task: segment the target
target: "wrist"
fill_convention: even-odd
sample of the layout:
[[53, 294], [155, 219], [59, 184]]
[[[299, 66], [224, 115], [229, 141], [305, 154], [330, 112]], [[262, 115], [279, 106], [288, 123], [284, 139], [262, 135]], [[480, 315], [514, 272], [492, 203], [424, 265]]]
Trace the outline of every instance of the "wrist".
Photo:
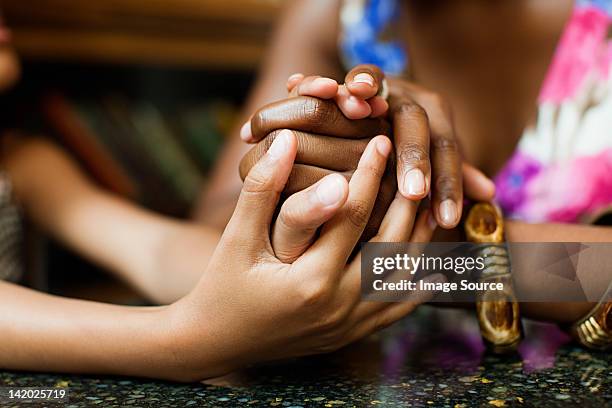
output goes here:
[[219, 319], [206, 318], [209, 310], [196, 302], [192, 302], [189, 295], [180, 300], [160, 310], [157, 323], [159, 336], [155, 341], [159, 356], [162, 369], [160, 377], [174, 381], [189, 382], [199, 381], [229, 373], [239, 367], [238, 361], [233, 350], [227, 346], [228, 341], [227, 336], [223, 334], [223, 327], [215, 327], [214, 321], [219, 322]]
[[170, 315], [169, 306], [134, 308], [123, 312], [121, 319], [123, 328], [113, 340], [115, 351], [115, 359], [121, 365], [110, 372], [125, 375], [131, 375], [140, 377], [159, 378], [170, 380], [181, 380], [174, 376], [174, 359], [172, 346], [172, 325], [169, 319]]

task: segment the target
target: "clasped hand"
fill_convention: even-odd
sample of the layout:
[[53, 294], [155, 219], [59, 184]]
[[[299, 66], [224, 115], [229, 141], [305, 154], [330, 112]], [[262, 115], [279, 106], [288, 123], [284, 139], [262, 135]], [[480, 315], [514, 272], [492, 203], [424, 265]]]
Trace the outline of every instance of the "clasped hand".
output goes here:
[[[289, 197], [280, 211], [276, 226], [287, 209], [298, 203], [304, 208], [323, 209], [327, 223], [320, 217], [321, 231], [315, 238], [314, 231], [320, 226], [313, 223], [308, 243], [291, 262], [279, 260], [272, 246], [270, 231], [279, 198], [289, 178], [297, 152], [298, 140], [293, 132], [286, 130], [278, 134], [267, 151], [247, 174], [237, 206], [208, 266], [196, 288], [188, 295], [169, 307], [167, 313], [171, 313], [173, 340], [171, 344], [175, 358], [173, 378], [192, 380], [219, 375], [254, 362], [332, 351], [390, 324], [409, 313], [420, 303], [428, 300], [431, 294], [427, 292], [414, 292], [404, 303], [365, 302], [360, 299], [360, 256], [350, 257], [370, 217], [392, 147], [390, 140], [384, 136], [373, 137], [366, 145], [349, 182], [337, 174], [328, 175], [310, 187]], [[373, 240], [393, 242], [429, 240], [433, 230], [426, 211], [417, 217], [417, 204], [397, 194], [390, 205]], [[295, 237], [305, 236], [300, 226], [288, 223], [277, 233], [285, 236], [290, 248]], [[443, 278], [435, 274], [427, 279], [433, 282]]]
[[378, 95], [384, 81], [384, 74], [374, 65], [358, 65], [346, 75], [344, 86], [328, 78], [297, 74], [290, 77], [287, 85], [289, 98], [261, 107], [243, 127], [241, 135], [245, 141], [256, 144], [241, 162], [241, 174], [243, 178], [281, 129], [294, 129], [299, 140], [296, 164], [287, 187], [289, 193], [305, 188], [329, 173], [337, 171], [349, 178], [368, 140], [377, 135], [389, 135], [393, 140], [395, 155], [391, 158], [395, 163], [385, 178], [369, 229], [375, 231], [397, 189], [407, 199], [418, 201], [430, 195], [432, 212], [439, 226], [447, 229], [454, 228], [461, 218], [464, 194], [471, 199], [484, 201], [493, 199], [495, 189], [493, 183], [477, 169], [464, 161], [453, 122], [451, 105], [440, 94], [401, 78], [388, 78], [388, 102]]

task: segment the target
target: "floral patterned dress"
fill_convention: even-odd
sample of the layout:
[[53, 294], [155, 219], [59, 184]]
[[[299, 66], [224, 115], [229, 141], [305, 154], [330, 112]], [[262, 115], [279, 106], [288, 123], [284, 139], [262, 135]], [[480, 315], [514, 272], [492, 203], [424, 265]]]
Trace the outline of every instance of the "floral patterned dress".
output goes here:
[[[512, 157], [495, 177], [498, 202], [508, 217], [531, 222], [592, 222], [612, 209], [612, 41], [610, 37], [612, 24], [612, 0], [578, 0], [564, 29], [539, 94], [537, 119], [534, 124], [526, 128]], [[341, 14], [343, 31], [340, 41], [341, 53], [347, 66], [363, 63], [375, 63], [389, 74], [400, 74], [406, 70], [409, 61], [402, 44], [393, 39], [382, 39], [388, 26], [398, 14], [399, 0], [345, 0]]]

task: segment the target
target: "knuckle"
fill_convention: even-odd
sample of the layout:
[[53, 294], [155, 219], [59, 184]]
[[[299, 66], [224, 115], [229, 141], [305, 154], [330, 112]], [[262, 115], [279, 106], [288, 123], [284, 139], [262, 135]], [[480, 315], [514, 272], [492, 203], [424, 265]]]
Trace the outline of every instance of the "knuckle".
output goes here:
[[450, 104], [446, 98], [442, 94], [435, 92], [427, 92], [424, 97], [427, 104], [432, 107], [436, 108], [442, 112], [446, 113], [450, 112]]
[[363, 139], [349, 140], [343, 141], [342, 150], [343, 148], [342, 154], [346, 153], [346, 162], [351, 164], [348, 168], [354, 169], [357, 165], [367, 146], [371, 138], [369, 139]]
[[334, 333], [345, 320], [345, 314], [340, 308], [331, 312], [325, 314], [320, 320], [317, 325], [318, 330], [324, 333]]
[[279, 220], [285, 227], [289, 229], [293, 229], [300, 226], [300, 221], [302, 217], [299, 211], [297, 211], [289, 205], [287, 205], [288, 201], [283, 206], [279, 215]]
[[315, 137], [308, 133], [299, 131], [293, 131], [297, 137], [298, 141], [298, 145], [297, 156], [296, 160], [304, 160], [305, 155], [316, 153], [321, 151], [320, 141]]
[[454, 137], [443, 136], [441, 137], [434, 137], [431, 141], [433, 149], [439, 152], [446, 153], [454, 153], [458, 151], [458, 147], [457, 142]]
[[311, 222], [309, 222], [308, 212], [300, 206], [300, 203], [293, 200], [287, 200], [283, 206], [279, 215], [278, 220], [287, 230], [299, 231], [304, 234], [312, 232], [313, 230], [310, 226]]
[[427, 113], [424, 108], [415, 102], [406, 100], [397, 105], [394, 112], [406, 120], [415, 121], [424, 121], [426, 124], [428, 121], [428, 117]]
[[413, 164], [416, 163], [421, 163], [428, 162], [429, 158], [429, 153], [426, 148], [422, 144], [414, 142], [408, 142], [401, 145], [398, 150], [398, 157], [400, 162]]
[[335, 109], [335, 104], [331, 104], [330, 102], [316, 98], [307, 97], [304, 104], [302, 106], [302, 113], [305, 118], [309, 118], [319, 124], [334, 124], [338, 122], [339, 118], [339, 113], [338, 109]]
[[331, 285], [326, 282], [319, 279], [313, 279], [306, 283], [302, 283], [297, 290], [297, 296], [299, 300], [300, 306], [308, 309], [313, 307], [318, 308], [327, 304], [331, 298], [332, 292]]
[[442, 199], [450, 197], [457, 187], [460, 186], [460, 179], [453, 175], [447, 174], [439, 175], [436, 179], [436, 185], [437, 191], [441, 198]]
[[306, 244], [302, 245], [295, 244], [287, 247], [280, 247], [275, 243], [272, 244], [275, 246], [274, 251], [275, 256], [283, 263], [293, 263], [303, 252], [306, 248]]
[[247, 193], [258, 193], [267, 192], [273, 189], [273, 184], [268, 175], [265, 171], [258, 166], [254, 166], [248, 174], [244, 182], [243, 187], [243, 191]]
[[368, 202], [364, 200], [353, 200], [348, 203], [346, 211], [346, 215], [349, 222], [354, 226], [358, 228], [364, 227], [367, 223], [369, 219], [370, 213], [370, 206]]
[[373, 177], [379, 180], [383, 177], [386, 171], [386, 167], [373, 165], [369, 164], [365, 164], [361, 163], [355, 171], [353, 175], [357, 174], [361, 174], [362, 177], [365, 173], [369, 178]]

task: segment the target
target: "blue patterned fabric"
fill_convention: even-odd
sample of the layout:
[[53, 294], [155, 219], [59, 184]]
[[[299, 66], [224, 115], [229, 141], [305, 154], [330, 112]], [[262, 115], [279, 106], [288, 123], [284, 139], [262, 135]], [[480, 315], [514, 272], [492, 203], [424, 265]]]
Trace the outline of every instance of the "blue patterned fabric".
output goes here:
[[[363, 7], [359, 15], [354, 15], [344, 21], [344, 30], [341, 42], [341, 49], [348, 67], [363, 63], [376, 64], [388, 74], [401, 74], [407, 68], [407, 57], [400, 42], [396, 41], [383, 42], [380, 35], [399, 17], [399, 5], [398, 0], [361, 0]], [[348, 2], [358, 3], [360, 1], [346, 0]]]
[[[348, 69], [358, 64], [367, 63], [375, 64], [382, 68], [387, 74], [398, 75], [406, 71], [408, 63], [408, 58], [401, 43], [395, 40], [384, 42], [380, 37], [390, 24], [396, 21], [399, 15], [399, 0], [345, 0], [345, 8], [353, 5], [353, 13], [359, 8], [359, 13], [344, 19], [343, 35], [340, 46]], [[612, 0], [577, 0], [577, 6], [588, 5], [596, 7], [604, 11], [612, 18]]]

